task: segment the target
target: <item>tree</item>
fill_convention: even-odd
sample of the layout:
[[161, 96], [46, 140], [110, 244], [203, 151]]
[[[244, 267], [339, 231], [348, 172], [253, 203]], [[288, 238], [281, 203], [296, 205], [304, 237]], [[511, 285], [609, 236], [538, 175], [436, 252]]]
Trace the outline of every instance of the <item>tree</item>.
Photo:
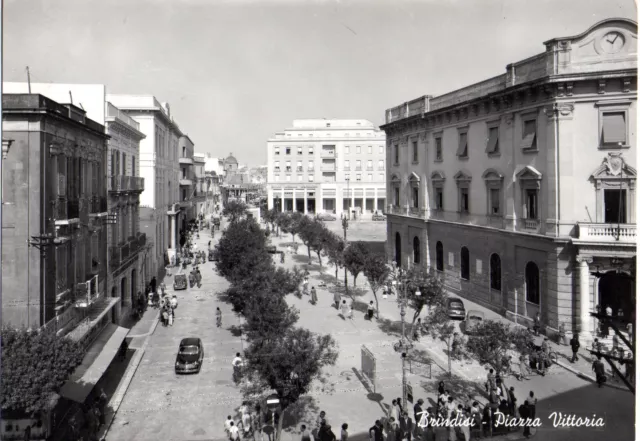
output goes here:
[[285, 219], [282, 226], [282, 232], [288, 233], [292, 235], [292, 240], [295, 244], [295, 236], [299, 233], [304, 221], [303, 222], [303, 218], [308, 220], [307, 216], [306, 216], [299, 212], [294, 212], [290, 213], [284, 213]]
[[451, 375], [451, 354], [453, 339], [455, 328], [451, 322], [448, 313], [448, 308], [446, 300], [446, 296], [434, 298], [436, 304], [432, 305], [431, 311], [425, 322], [433, 339], [439, 339], [446, 344], [448, 356], [448, 363], [449, 375]]
[[[276, 393], [280, 401], [280, 405], [283, 413], [303, 395], [308, 393], [313, 381], [320, 376], [324, 367], [335, 365], [338, 354], [336, 341], [329, 335], [316, 335], [303, 328], [292, 328], [276, 340], [263, 340], [258, 344], [251, 344], [245, 353], [248, 371], [252, 373], [251, 377], [255, 378]], [[283, 415], [279, 419], [275, 440], [280, 440], [282, 429]]]
[[295, 308], [288, 306], [284, 297], [272, 291], [263, 291], [251, 296], [251, 302], [247, 303], [244, 309], [243, 314], [246, 320], [245, 330], [249, 341], [262, 343], [279, 339], [285, 333], [298, 321], [299, 313]]
[[390, 269], [386, 263], [384, 257], [380, 255], [370, 254], [366, 254], [364, 264], [363, 266], [364, 274], [371, 288], [376, 304], [376, 318], [379, 318], [379, 301], [377, 295], [378, 290], [383, 287], [386, 283], [390, 273]]
[[317, 227], [315, 222], [308, 218], [309, 217], [304, 216], [300, 221], [298, 230], [298, 234], [304, 245], [307, 247], [308, 253], [309, 262], [311, 262], [311, 244], [314, 239], [314, 235], [317, 234]]
[[225, 205], [222, 214], [229, 218], [231, 224], [245, 217], [248, 213], [247, 206], [243, 202], [236, 200], [231, 200]]
[[326, 250], [329, 245], [330, 240], [329, 231], [322, 222], [315, 221], [311, 223], [309, 229], [311, 232], [311, 239], [310, 248], [316, 253], [318, 257], [319, 265], [322, 266], [321, 253]]
[[2, 386], [1, 390], [2, 402], [2, 411], [13, 411], [34, 414], [48, 410], [50, 406], [50, 402], [53, 394], [57, 393], [77, 367], [81, 364], [85, 354], [83, 346], [67, 338], [44, 332], [31, 332], [24, 329], [13, 329], [6, 327], [2, 329], [1, 339], [2, 351]]
[[414, 311], [409, 334], [412, 337], [416, 321], [426, 305], [429, 314], [433, 307], [446, 303], [447, 294], [442, 280], [439, 276], [433, 269], [427, 270], [421, 266], [415, 265], [408, 271], [407, 276], [409, 280], [408, 288], [413, 292], [419, 289], [421, 296], [411, 295], [408, 296], [408, 304]]
[[[346, 242], [338, 235], [332, 232], [328, 231], [327, 236], [326, 252], [328, 257], [329, 264], [335, 266], [335, 275], [337, 281], [338, 275], [339, 268], [344, 267], [344, 251], [346, 247]], [[345, 287], [345, 293], [349, 296], [347, 280], [346, 266], [345, 269], [344, 281]]]
[[365, 268], [367, 264], [367, 260], [370, 253], [368, 249], [363, 242], [359, 241], [350, 244], [346, 249], [344, 253], [344, 258], [345, 266], [353, 276], [353, 285], [356, 286], [356, 281], [357, 277]]
[[529, 346], [533, 341], [532, 337], [526, 329], [511, 329], [510, 324], [492, 320], [483, 320], [475, 329], [476, 333], [468, 339], [466, 346], [468, 352], [474, 356], [482, 363], [488, 364], [494, 369], [496, 373], [502, 373], [505, 369], [509, 369], [509, 364], [505, 362], [507, 361], [509, 352], [514, 350], [521, 353], [526, 352]]
[[229, 225], [214, 248], [214, 255], [217, 260], [216, 267], [219, 273], [231, 281], [243, 279], [251, 275], [259, 273], [256, 269], [267, 263], [272, 264], [266, 249], [267, 239], [257, 223], [252, 217], [233, 222]]

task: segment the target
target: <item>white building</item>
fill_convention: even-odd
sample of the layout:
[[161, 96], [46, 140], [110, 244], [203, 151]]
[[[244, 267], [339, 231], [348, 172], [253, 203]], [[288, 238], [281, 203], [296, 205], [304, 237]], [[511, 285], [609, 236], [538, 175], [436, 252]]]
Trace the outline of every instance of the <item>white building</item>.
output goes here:
[[355, 211], [359, 213], [371, 213], [384, 210], [386, 199], [386, 174], [385, 133], [366, 120], [308, 119], [293, 121], [293, 126], [275, 134], [267, 143], [267, 159], [268, 171], [267, 180], [268, 206], [283, 211], [297, 211], [307, 213], [333, 212], [338, 215], [346, 211]]

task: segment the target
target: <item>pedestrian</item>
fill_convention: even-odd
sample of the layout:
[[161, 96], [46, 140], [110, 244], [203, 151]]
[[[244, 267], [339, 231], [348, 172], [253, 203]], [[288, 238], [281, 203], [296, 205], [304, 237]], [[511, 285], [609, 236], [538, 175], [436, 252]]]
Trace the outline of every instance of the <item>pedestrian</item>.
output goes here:
[[534, 321], [534, 332], [537, 337], [539, 335], [540, 325], [540, 316], [539, 312], [535, 314]]
[[399, 417], [398, 409], [397, 405], [397, 401], [394, 399], [392, 402], [390, 409], [389, 407], [389, 412], [388, 414], [389, 418], [393, 418], [397, 421]]
[[343, 318], [347, 318], [349, 311], [349, 305], [348, 305], [346, 300], [342, 300], [342, 305], [341, 303], [340, 308]]
[[348, 431], [348, 425], [347, 423], [343, 423], [341, 429], [341, 441], [348, 441], [348, 436], [349, 438]]
[[570, 344], [572, 351], [572, 357], [571, 362], [574, 363], [578, 360], [578, 356], [577, 356], [580, 345], [579, 341], [578, 336], [577, 334], [574, 334], [572, 339], [570, 340]]
[[233, 421], [230, 422], [229, 434], [229, 438], [231, 441], [235, 441], [239, 439], [239, 430], [237, 426], [235, 425]]
[[532, 420], [536, 418], [536, 409], [537, 399], [535, 396], [533, 391], [529, 391], [529, 397], [526, 399], [525, 404], [527, 404], [529, 410], [530, 416]]
[[414, 406], [414, 419], [415, 423], [414, 428], [414, 435], [419, 438], [421, 430], [420, 424], [422, 420], [423, 414], [423, 408], [424, 400], [419, 398]]
[[592, 371], [594, 371], [596, 375], [596, 380], [599, 387], [603, 387], [602, 386], [606, 381], [606, 376], [605, 369], [604, 365], [601, 360], [601, 355], [598, 355], [596, 360], [592, 363]]
[[326, 412], [322, 410], [316, 420], [316, 430], [319, 430], [321, 426], [323, 421], [326, 423]]
[[421, 337], [422, 327], [422, 325], [421, 318], [418, 318], [414, 328], [414, 333], [413, 337], [415, 341], [419, 341]]
[[411, 441], [412, 433], [413, 435], [414, 425], [413, 420], [409, 417], [406, 411], [404, 411], [400, 420], [400, 427], [402, 431], [403, 435], [402, 436], [408, 440], [406, 441]]
[[311, 434], [306, 425], [302, 424], [304, 425], [301, 425], [301, 441], [312, 441], [311, 436]]
[[248, 437], [251, 431], [252, 424], [251, 423], [251, 415], [250, 415], [248, 407], [244, 406], [246, 407], [243, 409], [242, 418], [242, 424], [243, 428], [244, 436], [246, 439]]
[[387, 441], [403, 441], [397, 437], [399, 430], [399, 426], [396, 420], [392, 415], [389, 419], [387, 426]]
[[509, 388], [508, 399], [509, 397], [509, 414], [513, 417], [517, 416], [516, 415], [517, 403], [517, 399], [515, 395], [515, 391], [513, 386]]
[[396, 397], [396, 405], [398, 409], [398, 416], [397, 420], [399, 424], [399, 419], [402, 414], [403, 414], [404, 410], [402, 406], [402, 398], [398, 397], [397, 399]]
[[156, 292], [157, 282], [155, 275], [154, 277], [153, 276], [150, 283], [152, 292]]
[[487, 382], [485, 386], [485, 387], [488, 393], [496, 388], [496, 384], [494, 370], [490, 369], [488, 374], [487, 375]]
[[219, 307], [217, 307], [216, 310], [216, 325], [219, 329], [221, 327], [222, 323], [222, 313]]
[[376, 420], [374, 424], [369, 430], [369, 437], [370, 441], [384, 441], [384, 438], [382, 426], [383, 426], [381, 421], [380, 420]]
[[315, 288], [316, 287], [312, 286], [311, 293], [311, 303], [314, 305], [316, 305], [318, 301], [317, 293]]
[[324, 420], [321, 423], [320, 429], [318, 431], [318, 435], [319, 441], [336, 441], [336, 437], [332, 430], [330, 425]]
[[367, 308], [367, 316], [370, 321], [373, 319], [373, 316], [375, 308], [372, 301], [371, 300]]
[[233, 422], [232, 417], [229, 415], [225, 421], [224, 424], [224, 430], [227, 437], [228, 439], [230, 436], [230, 431], [231, 425]]
[[334, 300], [335, 308], [338, 309], [339, 309], [341, 301], [341, 296], [339, 292], [335, 292], [334, 295]]

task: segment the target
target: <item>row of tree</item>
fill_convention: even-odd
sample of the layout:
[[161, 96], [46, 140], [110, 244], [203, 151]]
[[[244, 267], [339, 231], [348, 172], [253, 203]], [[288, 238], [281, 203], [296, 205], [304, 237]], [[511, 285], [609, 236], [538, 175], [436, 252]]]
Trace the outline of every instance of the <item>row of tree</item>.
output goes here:
[[[338, 355], [336, 341], [329, 335], [318, 335], [296, 325], [300, 313], [286, 303], [285, 296], [297, 289], [304, 275], [297, 269], [291, 271], [276, 267], [267, 249], [268, 237], [255, 220], [248, 216], [241, 205], [227, 205], [226, 214], [230, 222], [214, 250], [218, 272], [226, 278], [231, 285], [226, 294], [235, 311], [245, 318], [243, 329], [249, 345], [244, 354], [245, 362], [242, 387], [245, 397], [254, 400], [263, 400], [269, 393], [276, 393], [279, 399], [282, 412], [298, 401], [301, 396], [309, 392], [314, 380], [320, 377], [325, 366], [334, 365]], [[283, 421], [283, 417], [279, 417], [276, 439], [280, 439]]]

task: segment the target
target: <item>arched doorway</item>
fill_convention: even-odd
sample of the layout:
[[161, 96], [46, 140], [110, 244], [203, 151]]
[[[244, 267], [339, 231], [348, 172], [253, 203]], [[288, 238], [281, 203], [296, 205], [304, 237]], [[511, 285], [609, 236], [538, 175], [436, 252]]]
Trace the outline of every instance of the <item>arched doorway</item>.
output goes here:
[[598, 303], [604, 313], [607, 307], [611, 307], [613, 315], [617, 316], [619, 310], [622, 309], [625, 323], [633, 320], [633, 313], [635, 310], [635, 284], [633, 279], [629, 274], [610, 271], [599, 279], [598, 286], [599, 297]]
[[395, 261], [399, 268], [400, 267], [401, 267], [402, 258], [401, 247], [401, 237], [400, 233], [397, 232], [395, 236]]
[[419, 264], [421, 259], [420, 246], [420, 240], [416, 235], [413, 240], [413, 261], [415, 264]]
[[131, 273], [131, 302], [133, 306], [135, 303], [135, 297], [137, 294], [138, 289], [137, 288], [137, 276], [136, 269], [133, 269]]
[[124, 307], [126, 303], [126, 287], [127, 289], [126, 277], [121, 278], [120, 296], [121, 302], [121, 307]]

